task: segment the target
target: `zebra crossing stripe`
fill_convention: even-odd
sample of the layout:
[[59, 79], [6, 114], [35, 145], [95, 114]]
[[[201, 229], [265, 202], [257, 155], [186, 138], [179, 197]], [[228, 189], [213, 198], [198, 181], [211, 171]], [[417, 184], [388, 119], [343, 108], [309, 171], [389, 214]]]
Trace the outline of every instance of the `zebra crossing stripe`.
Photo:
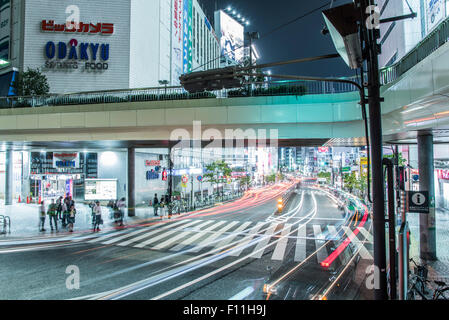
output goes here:
[[[177, 229], [164, 232], [155, 237], [142, 242], [138, 244], [133, 246], [133, 247], [138, 248], [142, 248], [148, 245], [158, 241], [171, 235], [180, 231], [178, 227]], [[182, 228], [186, 228], [191, 226], [192, 225], [197, 223], [197, 221], [192, 221], [187, 224], [183, 225]], [[203, 226], [209, 223], [209, 221], [206, 221], [199, 225], [198, 227]]]
[[[116, 245], [120, 246], [127, 246], [131, 244], [139, 241], [159, 232], [170, 228], [176, 227], [189, 221], [190, 220], [182, 220], [173, 223], [169, 223], [166, 225], [153, 231], [144, 234], [137, 237], [132, 238], [126, 241], [121, 242]], [[201, 220], [196, 221], [200, 223]], [[160, 225], [155, 225], [158, 226]]]
[[252, 239], [256, 234], [266, 223], [264, 222], [260, 222], [255, 225], [255, 226], [251, 228], [247, 236], [243, 238], [244, 240], [245, 241], [241, 241], [236, 245], [240, 248], [237, 250], [232, 252], [231, 251], [229, 255], [232, 256], [236, 256], [240, 255], [243, 250], [244, 250], [246, 246]]
[[360, 251], [359, 252], [362, 259], [366, 259], [368, 260], [373, 259], [372, 255], [369, 252], [358, 238], [352, 231], [349, 227], [343, 227], [343, 229], [347, 235], [348, 237], [353, 239], [352, 241], [354, 242], [358, 250], [360, 247]]
[[[194, 236], [190, 237], [183, 241], [179, 244], [170, 250], [174, 251], [178, 251], [191, 244], [198, 240], [200, 238], [204, 236], [204, 233], [202, 232], [207, 232], [213, 230], [226, 222], [227, 221], [220, 221], [208, 227], [203, 230], [200, 230], [200, 232], [196, 232], [196, 234]], [[213, 221], [208, 221], [211, 222]]]
[[325, 244], [325, 238], [320, 225], [313, 225], [313, 229], [315, 238], [315, 242], [317, 253], [318, 264], [319, 263], [320, 263], [326, 259], [328, 255], [327, 249], [325, 246], [320, 249], [319, 248]]
[[153, 229], [157, 226], [152, 226], [148, 228], [146, 228], [122, 235], [107, 241], [101, 243], [106, 244], [110, 244], [118, 242], [122, 240], [136, 235], [144, 232], [148, 232], [148, 231]]
[[288, 241], [288, 237], [286, 237], [290, 232], [291, 228], [291, 224], [286, 224], [283, 229], [281, 234], [281, 238], [278, 242], [276, 246], [271, 259], [274, 260], [283, 260]]
[[219, 248], [224, 247], [230, 243], [234, 238], [238, 236], [239, 233], [247, 228], [251, 223], [252, 222], [245, 222], [239, 227], [235, 230], [233, 231], [233, 235], [226, 236], [222, 241], [215, 245], [216, 248]]
[[123, 230], [119, 232], [112, 232], [108, 234], [104, 235], [98, 235], [100, 236], [92, 240], [87, 241], [87, 243], [94, 243], [104, 241], [102, 240], [117, 236], [121, 235], [128, 232], [128, 230]]
[[209, 244], [216, 240], [218, 238], [224, 233], [235, 226], [235, 225], [239, 223], [238, 221], [233, 221], [227, 225], [222, 229], [217, 232], [216, 232], [198, 244], [194, 249], [190, 250], [190, 252], [198, 252]]
[[369, 242], [373, 242], [373, 236], [363, 227], [358, 227], [359, 230], [363, 235]]
[[297, 262], [301, 262], [305, 260], [306, 258], [306, 226], [300, 226], [298, 230], [297, 237], [297, 241], [295, 250], [295, 254], [294, 261]]
[[256, 258], [261, 258], [263, 254], [264, 250], [263, 249], [267, 246], [270, 241], [272, 236], [273, 236], [275, 230], [279, 223], [272, 223], [263, 236], [261, 241], [259, 241], [255, 249], [254, 248], [255, 253], [249, 257]]

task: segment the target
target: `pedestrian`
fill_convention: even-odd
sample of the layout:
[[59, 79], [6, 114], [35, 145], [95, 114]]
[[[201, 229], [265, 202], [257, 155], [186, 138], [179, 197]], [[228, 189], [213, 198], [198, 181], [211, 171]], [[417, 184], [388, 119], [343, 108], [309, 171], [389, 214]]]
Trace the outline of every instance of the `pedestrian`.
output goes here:
[[76, 210], [74, 205], [73, 204], [70, 208], [68, 218], [68, 226], [69, 232], [73, 232], [74, 224], [75, 222]]
[[57, 208], [57, 218], [60, 220], [62, 220], [62, 206], [63, 198], [61, 195], [58, 199], [56, 204]]
[[57, 207], [55, 203], [54, 199], [52, 199], [50, 205], [49, 205], [47, 213], [49, 216], [51, 231], [55, 230], [54, 229], [53, 226], [53, 222], [54, 222], [56, 230], [57, 231], [58, 231], [57, 222]]
[[46, 216], [44, 201], [41, 201], [41, 203], [39, 207], [39, 216], [40, 220], [39, 225], [39, 231], [43, 232], [46, 231], [44, 228]]
[[158, 216], [158, 213], [159, 201], [156, 193], [153, 200], [154, 215], [157, 216]]
[[70, 209], [68, 200], [66, 197], [62, 202], [62, 216], [63, 214], [62, 222], [62, 226], [65, 228], [68, 224], [69, 213]]
[[126, 205], [126, 198], [122, 197], [117, 203], [117, 207], [119, 211], [120, 217], [119, 215], [119, 219], [120, 225], [118, 226], [123, 226], [124, 212]]
[[94, 209], [95, 217], [95, 222], [93, 230], [94, 232], [96, 231], [100, 231], [99, 227], [103, 222], [101, 216], [101, 209], [100, 202], [98, 201], [96, 201]]

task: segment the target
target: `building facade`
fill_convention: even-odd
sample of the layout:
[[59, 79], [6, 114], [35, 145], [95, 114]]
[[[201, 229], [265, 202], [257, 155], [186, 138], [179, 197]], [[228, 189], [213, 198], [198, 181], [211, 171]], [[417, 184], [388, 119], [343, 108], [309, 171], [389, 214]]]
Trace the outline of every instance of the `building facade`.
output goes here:
[[170, 85], [179, 85], [179, 76], [184, 73], [218, 67], [219, 46], [219, 41], [211, 25], [197, 0], [161, 0], [95, 1], [81, 0], [76, 2], [65, 0], [9, 0], [0, 2], [0, 17], [10, 27], [0, 29], [0, 33], [5, 35], [0, 45], [1, 58], [6, 60], [10, 63], [0, 70], [0, 80], [2, 84], [2, 96], [8, 95], [14, 74], [32, 68], [39, 68], [47, 76], [51, 93], [63, 93], [134, 88], [159, 87], [162, 80]]

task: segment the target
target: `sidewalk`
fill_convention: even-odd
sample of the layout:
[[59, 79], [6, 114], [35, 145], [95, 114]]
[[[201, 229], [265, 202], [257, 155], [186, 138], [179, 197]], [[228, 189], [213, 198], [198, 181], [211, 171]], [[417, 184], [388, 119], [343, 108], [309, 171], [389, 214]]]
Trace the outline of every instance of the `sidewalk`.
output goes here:
[[[431, 281], [431, 286], [435, 288], [434, 280], [446, 282], [449, 286], [449, 213], [445, 210], [436, 210], [436, 231], [437, 253], [437, 261], [425, 261], [429, 268], [428, 280]], [[407, 218], [408, 220], [411, 233], [411, 240], [410, 257], [414, 259], [417, 262], [422, 262], [419, 257], [419, 214], [415, 214], [409, 213]]]
[[[39, 206], [35, 204], [18, 203], [10, 206], [5, 206], [3, 200], [0, 200], [0, 215], [5, 215], [10, 217], [11, 221], [11, 233], [4, 234], [0, 234], [0, 240], [9, 237], [29, 237], [47, 235], [57, 235], [56, 231], [51, 231], [49, 215], [46, 215], [45, 226], [46, 232], [39, 232]], [[76, 207], [77, 213], [74, 228], [74, 232], [93, 230], [91, 208], [84, 204], [80, 203], [76, 203]], [[135, 224], [152, 219], [157, 220], [162, 218], [154, 216], [154, 211], [152, 207], [147, 207], [143, 208], [136, 208], [136, 217], [128, 217], [126, 210], [124, 217], [124, 225]], [[107, 229], [115, 227], [114, 219], [111, 217], [109, 208], [102, 206], [102, 218], [104, 223], [99, 229]], [[64, 233], [68, 231], [61, 226], [61, 220], [58, 220], [58, 225], [59, 233]]]

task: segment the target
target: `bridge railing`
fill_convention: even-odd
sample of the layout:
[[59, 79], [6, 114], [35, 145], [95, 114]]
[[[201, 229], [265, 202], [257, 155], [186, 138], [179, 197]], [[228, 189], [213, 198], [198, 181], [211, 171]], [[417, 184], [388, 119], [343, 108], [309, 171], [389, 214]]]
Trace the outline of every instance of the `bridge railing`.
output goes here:
[[[355, 91], [355, 87], [346, 83], [334, 83], [311, 81], [269, 81], [269, 82], [258, 84], [253, 84], [251, 88], [247, 85], [239, 89], [227, 89], [210, 92], [205, 92], [190, 94], [181, 87], [161, 87], [136, 89], [114, 90], [75, 93], [67, 94], [53, 94], [42, 96], [18, 96], [0, 97], [0, 108], [22, 108], [31, 107], [54, 106], [98, 104], [153, 101], [180, 100], [195, 99], [218, 98], [252, 97], [261, 96], [300, 96], [308, 94], [328, 94], [350, 92]], [[356, 76], [350, 79], [356, 81]]]
[[398, 62], [390, 66], [383, 68], [380, 73], [380, 80], [382, 85], [385, 85], [395, 81], [408, 71], [426, 58], [435, 51], [449, 41], [449, 17], [440, 24], [437, 26], [435, 30], [430, 33], [413, 49]]

